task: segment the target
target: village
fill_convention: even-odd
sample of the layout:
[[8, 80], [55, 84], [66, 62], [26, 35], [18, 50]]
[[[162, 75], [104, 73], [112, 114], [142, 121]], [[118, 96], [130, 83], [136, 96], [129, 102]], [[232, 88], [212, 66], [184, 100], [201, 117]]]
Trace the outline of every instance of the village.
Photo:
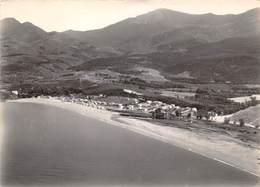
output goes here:
[[[73, 95], [68, 96], [59, 96], [55, 97], [49, 96], [38, 96], [38, 98], [46, 98], [59, 100], [63, 102], [70, 102], [86, 106], [86, 107], [90, 107], [103, 110], [107, 110], [117, 112], [124, 116], [137, 117], [141, 118], [162, 119], [171, 120], [176, 119], [181, 120], [192, 123], [197, 120], [202, 120], [215, 121], [215, 118], [219, 115], [216, 113], [211, 111], [205, 116], [198, 115], [198, 110], [194, 106], [193, 108], [189, 107], [182, 107], [172, 104], [167, 104], [160, 101], [153, 101], [149, 100], [145, 101], [142, 99], [134, 98], [130, 104], [125, 104], [113, 102], [100, 101], [107, 96], [102, 95], [96, 96], [88, 96], [85, 98], [80, 98]], [[128, 98], [129, 100], [132, 98]]]
[[[250, 123], [252, 121], [245, 119], [249, 117], [244, 115], [246, 118], [236, 117], [232, 117], [232, 114], [225, 114], [222, 112], [217, 112], [213, 110], [207, 110], [201, 111], [201, 109], [193, 106], [188, 106], [184, 104], [180, 105], [173, 102], [165, 103], [168, 101], [157, 100], [153, 98], [147, 98], [143, 93], [129, 89], [122, 89], [122, 93], [115, 95], [108, 95], [104, 93], [92, 94], [73, 93], [67, 94], [59, 94], [55, 95], [47, 94], [35, 91], [31, 93], [25, 90], [17, 89], [19, 90], [6, 91], [4, 92], [8, 95], [9, 99], [28, 98], [33, 97], [42, 97], [46, 98], [55, 99], [65, 102], [70, 102], [82, 105], [89, 107], [116, 112], [123, 116], [135, 117], [136, 118], [146, 119], [173, 120], [171, 121], [177, 120], [192, 123], [196, 122], [197, 124], [199, 121], [212, 122], [218, 124], [226, 124], [243, 127], [244, 126], [255, 128], [259, 128], [259, 120], [254, 120], [254, 124]], [[251, 103], [248, 100], [252, 99], [252, 97], [246, 99], [246, 102]]]

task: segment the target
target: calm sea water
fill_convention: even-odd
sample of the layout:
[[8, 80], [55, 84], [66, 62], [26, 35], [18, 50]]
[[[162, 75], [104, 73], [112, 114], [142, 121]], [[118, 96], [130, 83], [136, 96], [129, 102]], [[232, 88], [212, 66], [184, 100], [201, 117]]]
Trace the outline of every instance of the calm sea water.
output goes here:
[[60, 186], [67, 185], [71, 186], [82, 185], [147, 185], [152, 184], [157, 186], [168, 185], [232, 185], [236, 186], [241, 185], [247, 186], [254, 185], [258, 182], [258, 178], [250, 174], [182, 149], [135, 133], [127, 130], [104, 123], [94, 119], [88, 118], [79, 114], [54, 107], [36, 104], [6, 103], [4, 106], [4, 139], [1, 170], [2, 185], [30, 185], [34, 186], [39, 185]]

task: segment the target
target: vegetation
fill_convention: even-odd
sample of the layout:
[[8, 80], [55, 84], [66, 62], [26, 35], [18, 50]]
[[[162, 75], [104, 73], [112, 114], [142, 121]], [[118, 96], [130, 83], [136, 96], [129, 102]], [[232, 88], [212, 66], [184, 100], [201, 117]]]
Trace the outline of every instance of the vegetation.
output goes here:
[[204, 89], [199, 89], [196, 91], [195, 100], [202, 104], [203, 108], [207, 110], [207, 111], [211, 110], [216, 112], [220, 114], [229, 114], [242, 110], [251, 106], [254, 106], [258, 104], [258, 101], [255, 99], [257, 98], [252, 97], [251, 100], [244, 103], [237, 103], [227, 99], [230, 97], [230, 93], [225, 93], [218, 91], [213, 90], [215, 89], [206, 88]]
[[[167, 88], [182, 90], [195, 90], [193, 85], [177, 83], [168, 81], [162, 84], [154, 83], [149, 84], [144, 80], [137, 78], [129, 78], [127, 79], [122, 79], [120, 84], [116, 83], [106, 84], [95, 84], [87, 81], [71, 80], [67, 80], [52, 82], [40, 82], [32, 84], [18, 83], [13, 85], [8, 89], [13, 90], [19, 90], [19, 97], [33, 97], [43, 95], [57, 96], [75, 94], [80, 94], [84, 96], [89, 95], [96, 95], [117, 96], [134, 98], [138, 98], [144, 100], [160, 101], [164, 103], [177, 105], [181, 107], [195, 107], [198, 109], [200, 117], [207, 117], [207, 111], [213, 111], [220, 115], [230, 114], [258, 104], [258, 102], [255, 97], [251, 97], [251, 100], [244, 103], [237, 103], [227, 99], [234, 96], [234, 90], [240, 90], [240, 93], [246, 94], [247, 93], [257, 93], [258, 89], [256, 88], [246, 88], [242, 86], [234, 86], [226, 90], [208, 85], [197, 86], [196, 94], [193, 96], [182, 98], [177, 98], [160, 95], [160, 93], [153, 93], [148, 89], [155, 88], [159, 90]], [[123, 87], [130, 84], [135, 88], [143, 91], [144, 95], [140, 96], [124, 92]]]
[[225, 117], [224, 120], [224, 124], [229, 124], [230, 122], [230, 118]]
[[245, 124], [245, 123], [244, 119], [240, 118], [239, 121], [240, 128], [241, 126], [242, 128]]

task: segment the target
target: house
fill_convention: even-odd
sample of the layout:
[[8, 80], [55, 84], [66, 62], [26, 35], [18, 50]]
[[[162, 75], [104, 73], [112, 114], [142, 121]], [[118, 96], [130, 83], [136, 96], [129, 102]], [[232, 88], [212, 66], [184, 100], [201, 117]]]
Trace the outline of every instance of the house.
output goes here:
[[17, 96], [19, 94], [17, 90], [15, 90], [11, 91], [12, 94]]
[[161, 108], [159, 108], [155, 109], [152, 113], [152, 118], [159, 119], [164, 119], [164, 115], [165, 117], [164, 113], [163, 113]]

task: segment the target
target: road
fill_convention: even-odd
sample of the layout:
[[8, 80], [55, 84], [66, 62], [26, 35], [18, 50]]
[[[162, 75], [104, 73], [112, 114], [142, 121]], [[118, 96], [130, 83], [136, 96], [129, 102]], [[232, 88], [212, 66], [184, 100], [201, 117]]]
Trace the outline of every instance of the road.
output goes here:
[[224, 185], [245, 186], [256, 185], [259, 178], [251, 174], [197, 154], [177, 147], [127, 130], [119, 127], [115, 126], [62, 109], [45, 105], [25, 103], [5, 103], [3, 106], [3, 124], [4, 136], [2, 148], [2, 169], [1, 176], [3, 185], [51, 185], [49, 186], [66, 185], [72, 186], [81, 185], [122, 185], [126, 186], [139, 185], [175, 185], [179, 186], [192, 185], [201, 185], [205, 186], [212, 185]]

